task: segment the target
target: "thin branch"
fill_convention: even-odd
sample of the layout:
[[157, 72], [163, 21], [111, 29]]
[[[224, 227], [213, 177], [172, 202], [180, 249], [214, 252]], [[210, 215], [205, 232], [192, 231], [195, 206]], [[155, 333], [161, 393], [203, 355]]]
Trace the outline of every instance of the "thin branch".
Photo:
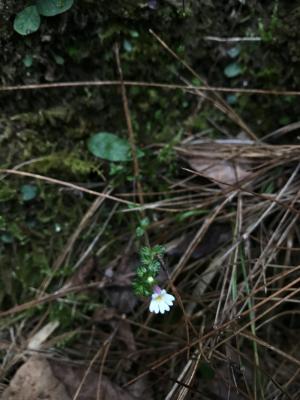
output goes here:
[[203, 40], [212, 41], [224, 43], [229, 43], [248, 42], [258, 42], [262, 41], [262, 38], [260, 37], [234, 37], [224, 38], [213, 36], [205, 36]]
[[[185, 91], [192, 90], [198, 90], [206, 92], [235, 93], [250, 95], [256, 94], [282, 96], [300, 96], [300, 91], [274, 89], [274, 90], [255, 88], [239, 88], [241, 87], [232, 88], [212, 86], [194, 85], [187, 86], [187, 85], [152, 82], [134, 81], [125, 81], [122, 83], [126, 86], [130, 86], [150, 88], [156, 88], [174, 90], [181, 90]], [[46, 89], [78, 88], [85, 87], [120, 86], [121, 82], [114, 80], [102, 81], [96, 80], [94, 81], [59, 82], [53, 83], [32, 84], [26, 85], [18, 85], [4, 86], [0, 87], [0, 92], [23, 91]]]

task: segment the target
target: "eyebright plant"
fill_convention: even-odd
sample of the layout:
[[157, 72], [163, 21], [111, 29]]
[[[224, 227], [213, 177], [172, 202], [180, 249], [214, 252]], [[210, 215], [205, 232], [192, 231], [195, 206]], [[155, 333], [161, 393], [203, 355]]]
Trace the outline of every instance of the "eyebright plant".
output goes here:
[[174, 296], [167, 293], [165, 289], [162, 289], [158, 286], [154, 286], [154, 291], [151, 297], [152, 298], [150, 304], [149, 308], [150, 312], [153, 312], [157, 314], [160, 313], [164, 314], [166, 310], [168, 312], [173, 304], [175, 300]]
[[133, 285], [135, 293], [140, 296], [148, 296], [152, 293], [152, 289], [157, 283], [156, 278], [160, 270], [161, 266], [159, 259], [159, 257], [162, 257], [165, 251], [165, 247], [157, 245], [152, 248], [148, 247], [142, 247], [140, 251], [140, 255], [141, 265], [137, 268], [136, 277]]
[[174, 296], [167, 293], [166, 290], [160, 288], [157, 284], [157, 276], [160, 270], [161, 266], [160, 260], [163, 256], [165, 252], [165, 247], [158, 245], [152, 248], [148, 247], [143, 247], [140, 252], [141, 265], [137, 269], [136, 278], [133, 284], [135, 293], [140, 296], [151, 296], [151, 300], [149, 310], [155, 313], [163, 313], [170, 310], [170, 308], [175, 300]]

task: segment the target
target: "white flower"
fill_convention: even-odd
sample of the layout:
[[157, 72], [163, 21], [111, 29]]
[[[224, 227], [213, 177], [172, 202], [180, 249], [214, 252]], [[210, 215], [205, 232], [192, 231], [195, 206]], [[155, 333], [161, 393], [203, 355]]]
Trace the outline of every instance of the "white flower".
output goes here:
[[158, 287], [159, 286], [154, 286], [154, 291], [152, 295], [152, 300], [151, 300], [149, 308], [150, 312], [154, 312], [156, 314], [160, 313], [164, 314], [165, 312], [170, 310], [170, 306], [172, 306], [174, 301], [175, 301], [175, 297], [174, 296], [169, 294], [163, 288], [163, 290]]

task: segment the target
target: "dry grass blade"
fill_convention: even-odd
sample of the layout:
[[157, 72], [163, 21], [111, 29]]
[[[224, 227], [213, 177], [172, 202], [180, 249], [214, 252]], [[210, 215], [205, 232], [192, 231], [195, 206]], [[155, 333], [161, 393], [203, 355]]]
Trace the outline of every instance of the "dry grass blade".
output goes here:
[[[165, 400], [184, 400], [188, 394], [190, 390], [190, 385], [194, 378], [200, 361], [200, 355], [197, 350], [186, 364], [179, 376], [178, 375], [177, 381], [167, 395]], [[185, 385], [180, 385], [182, 383]]]

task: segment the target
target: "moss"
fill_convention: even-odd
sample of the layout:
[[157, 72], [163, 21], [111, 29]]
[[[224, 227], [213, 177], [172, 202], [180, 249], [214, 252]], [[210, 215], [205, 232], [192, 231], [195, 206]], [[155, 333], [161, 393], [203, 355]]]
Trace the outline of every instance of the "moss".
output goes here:
[[73, 151], [69, 153], [59, 152], [46, 156], [34, 163], [29, 166], [29, 171], [47, 175], [52, 172], [59, 172], [64, 175], [68, 176], [75, 176], [79, 178], [81, 176], [86, 176], [92, 173], [100, 174], [99, 163], [96, 161], [82, 158], [84, 157], [86, 158], [86, 154], [80, 154], [80, 152]]

